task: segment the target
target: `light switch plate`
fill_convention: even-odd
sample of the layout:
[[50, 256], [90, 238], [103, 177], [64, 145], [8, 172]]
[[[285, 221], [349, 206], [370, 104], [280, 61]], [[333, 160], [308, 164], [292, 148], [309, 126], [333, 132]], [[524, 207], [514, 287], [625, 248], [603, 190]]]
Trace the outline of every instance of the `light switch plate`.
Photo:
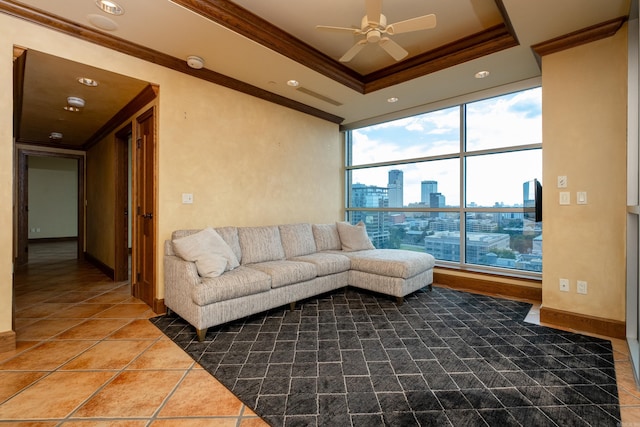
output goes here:
[[557, 179], [557, 187], [560, 188], [566, 188], [567, 186], [567, 176], [558, 176]]
[[559, 201], [560, 205], [570, 205], [570, 195], [571, 193], [567, 191], [565, 191], [559, 193]]
[[576, 198], [576, 202], [577, 204], [586, 205], [587, 203], [587, 192], [585, 191], [578, 191], [577, 194]]
[[182, 203], [185, 204], [193, 204], [193, 194], [191, 193], [182, 193]]

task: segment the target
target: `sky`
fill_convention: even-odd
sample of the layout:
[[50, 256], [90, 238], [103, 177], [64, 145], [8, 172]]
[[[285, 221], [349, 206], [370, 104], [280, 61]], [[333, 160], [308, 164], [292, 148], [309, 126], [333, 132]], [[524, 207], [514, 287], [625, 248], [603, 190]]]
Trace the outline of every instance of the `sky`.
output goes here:
[[[353, 165], [360, 165], [406, 159], [414, 159], [458, 153], [460, 148], [460, 110], [457, 106], [451, 108], [359, 129], [352, 131], [353, 146], [352, 151]], [[467, 143], [468, 151], [542, 143], [541, 112], [541, 88], [534, 89], [467, 104]], [[492, 206], [496, 203], [502, 203], [507, 206], [522, 205], [522, 184], [535, 178], [542, 182], [542, 150], [534, 150], [490, 155], [472, 156], [467, 159], [467, 203], [475, 203], [479, 206]], [[438, 181], [438, 191], [444, 195], [448, 206], [460, 206], [460, 159], [435, 160], [392, 167], [378, 167], [353, 171], [352, 182], [386, 187], [388, 183], [388, 170], [397, 169], [404, 171], [404, 205], [420, 201], [420, 183], [424, 180]]]

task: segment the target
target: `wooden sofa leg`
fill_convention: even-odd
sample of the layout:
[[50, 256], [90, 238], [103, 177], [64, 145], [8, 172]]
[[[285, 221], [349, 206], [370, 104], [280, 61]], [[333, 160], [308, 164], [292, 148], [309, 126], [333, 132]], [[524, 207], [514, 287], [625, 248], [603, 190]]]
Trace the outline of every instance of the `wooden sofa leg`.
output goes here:
[[199, 342], [203, 342], [205, 338], [207, 332], [207, 328], [203, 328], [205, 329], [196, 329], [197, 338]]
[[295, 311], [296, 302], [294, 301], [289, 303], [289, 307], [290, 311]]
[[432, 284], [429, 284], [428, 287], [428, 291], [432, 291], [433, 289], [433, 288]]
[[396, 297], [396, 304], [399, 306], [403, 305], [404, 301], [404, 298], [402, 297]]

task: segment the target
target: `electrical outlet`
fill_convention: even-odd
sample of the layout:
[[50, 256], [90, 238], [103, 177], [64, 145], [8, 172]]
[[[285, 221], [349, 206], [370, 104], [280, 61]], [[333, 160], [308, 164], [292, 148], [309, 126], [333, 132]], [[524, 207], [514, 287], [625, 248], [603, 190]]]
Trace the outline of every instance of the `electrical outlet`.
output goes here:
[[586, 281], [578, 280], [577, 283], [577, 293], [582, 294], [587, 294], [588, 290], [587, 283]]
[[560, 279], [559, 280], [559, 285], [560, 291], [567, 292], [571, 291], [570, 290], [569, 280], [567, 279], [562, 278]]

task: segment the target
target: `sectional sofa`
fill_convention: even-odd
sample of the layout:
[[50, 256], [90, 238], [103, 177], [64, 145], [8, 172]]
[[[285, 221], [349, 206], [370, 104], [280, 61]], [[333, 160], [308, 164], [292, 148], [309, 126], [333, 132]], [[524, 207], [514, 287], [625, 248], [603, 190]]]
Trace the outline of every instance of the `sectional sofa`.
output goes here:
[[401, 305], [405, 296], [425, 286], [431, 288], [435, 258], [429, 254], [404, 250], [375, 249], [367, 235], [364, 224], [352, 225], [344, 221], [331, 224], [315, 224], [303, 223], [256, 227], [233, 227], [207, 228], [200, 230], [178, 230], [172, 233], [172, 239], [165, 242], [164, 260], [165, 306], [195, 327], [199, 341], [204, 341], [207, 328], [287, 304], [294, 310], [296, 302], [346, 286], [361, 288], [395, 297]]

